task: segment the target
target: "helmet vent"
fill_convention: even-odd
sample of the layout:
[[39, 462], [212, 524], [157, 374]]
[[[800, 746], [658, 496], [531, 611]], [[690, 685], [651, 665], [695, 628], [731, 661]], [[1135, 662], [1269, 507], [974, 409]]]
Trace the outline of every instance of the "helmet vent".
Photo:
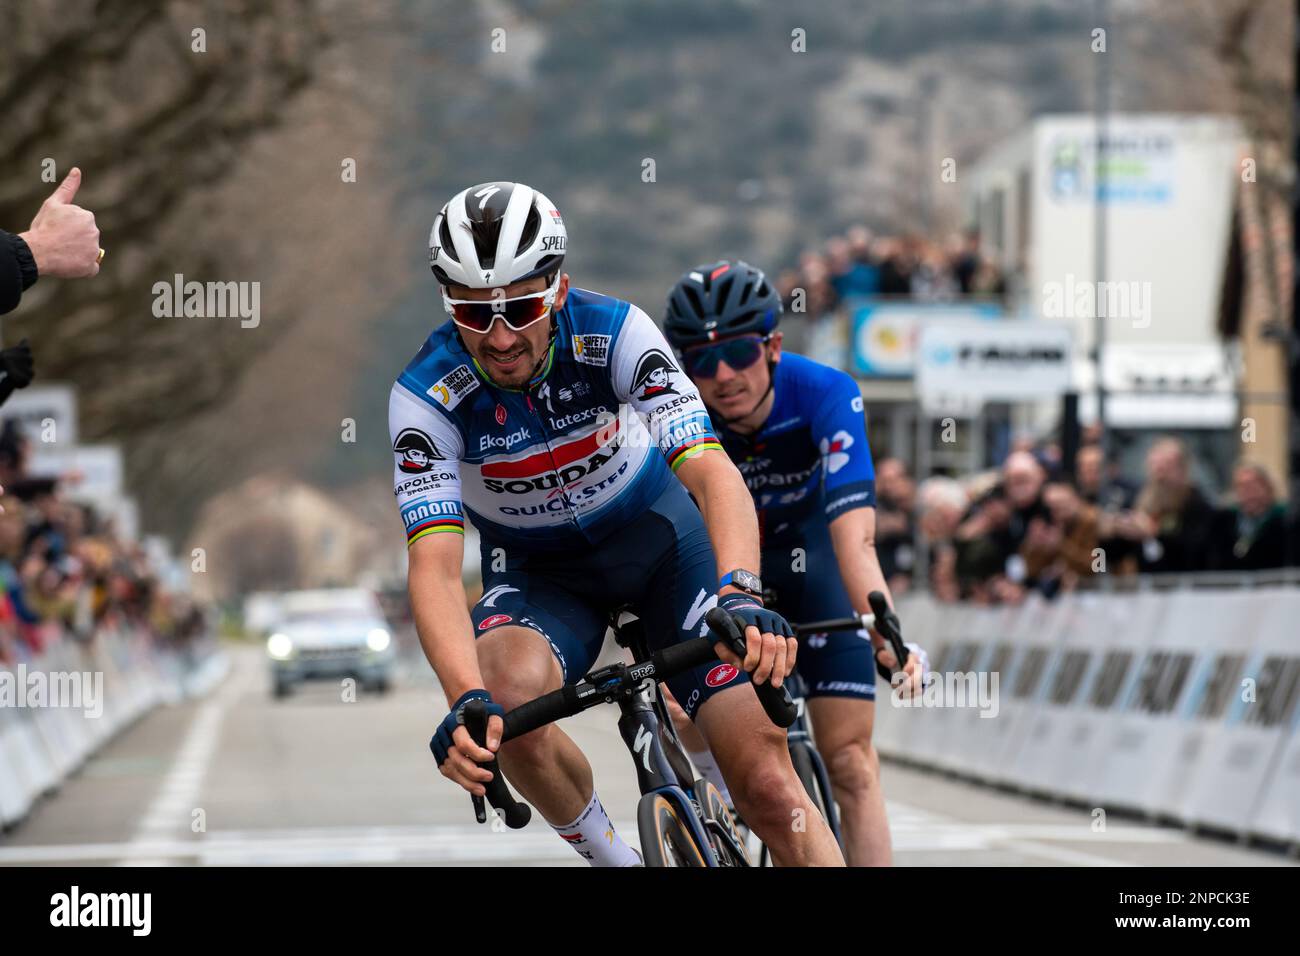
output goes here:
[[458, 256], [453, 243], [445, 213], [444, 212], [439, 231], [439, 238], [443, 255], [455, 262], [459, 262]]
[[682, 290], [690, 303], [692, 313], [696, 316], [703, 316], [706, 310], [698, 293], [694, 287], [690, 285], [683, 285]]

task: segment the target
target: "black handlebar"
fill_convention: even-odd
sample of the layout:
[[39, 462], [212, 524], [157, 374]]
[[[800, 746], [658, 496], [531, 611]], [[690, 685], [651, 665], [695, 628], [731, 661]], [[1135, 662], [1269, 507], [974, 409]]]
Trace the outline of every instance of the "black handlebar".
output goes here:
[[909, 652], [903, 641], [897, 619], [883, 593], [879, 591], [871, 591], [868, 596], [868, 601], [875, 618], [874, 626], [877, 631], [889, 644], [897, 662], [895, 673], [902, 670], [909, 658]]
[[901, 670], [910, 657], [910, 653], [903, 641], [896, 618], [882, 591], [871, 591], [867, 597], [872, 611], [871, 615], [860, 615], [793, 625], [796, 635], [802, 637], [811, 634], [833, 631], [852, 630], [873, 627], [886, 640], [899, 663], [896, 670]]
[[[510, 791], [500, 770], [498, 761], [494, 755], [493, 760], [479, 765], [492, 772], [493, 778], [485, 784], [487, 801], [495, 808], [501, 811], [507, 827], [514, 829], [524, 828], [531, 819], [531, 807], [516, 800]], [[478, 698], [466, 702], [463, 711], [464, 725], [474, 741], [480, 746], [485, 746], [487, 737], [487, 720], [486, 703]], [[472, 800], [477, 821], [483, 824], [486, 820], [484, 797], [473, 795]]]
[[[645, 679], [664, 681], [683, 672], [717, 659], [713, 643], [725, 641], [737, 655], [744, 658], [746, 651], [742, 622], [716, 606], [706, 614], [706, 620], [713, 634], [712, 638], [702, 637], [670, 646], [656, 652], [646, 661], [612, 671], [610, 690], [617, 690], [630, 680], [638, 684]], [[609, 691], [586, 678], [577, 684], [567, 685], [520, 705], [504, 715], [502, 744], [548, 724], [574, 715], [606, 700]], [[513, 797], [495, 758], [480, 765], [494, 774], [492, 780], [485, 784], [487, 802], [502, 812], [506, 825], [513, 829], [523, 828], [531, 819], [531, 808]], [[778, 727], [789, 728], [797, 717], [797, 709], [786, 688], [755, 684], [755, 689], [766, 714]], [[464, 725], [478, 746], [485, 746], [487, 726], [486, 704], [480, 700], [471, 700], [464, 705]], [[476, 819], [481, 823], [486, 822], [485, 797], [472, 796]]]

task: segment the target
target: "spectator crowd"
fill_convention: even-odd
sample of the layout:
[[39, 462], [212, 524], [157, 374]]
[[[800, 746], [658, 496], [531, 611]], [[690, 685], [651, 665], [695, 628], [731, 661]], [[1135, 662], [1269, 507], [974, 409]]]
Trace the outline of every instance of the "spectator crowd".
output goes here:
[[1143, 480], [1134, 483], [1118, 473], [1097, 443], [1086, 443], [1077, 454], [1073, 476], [1061, 467], [1057, 448], [1021, 441], [996, 471], [961, 480], [936, 475], [917, 484], [898, 459], [883, 459], [877, 469], [877, 549], [885, 575], [896, 595], [914, 585], [921, 551], [929, 588], [940, 600], [1016, 604], [1035, 591], [1049, 598], [1063, 591], [1099, 585], [1104, 576], [1123, 578], [1138, 573], [1228, 572], [1273, 569], [1300, 562], [1300, 527], [1289, 517], [1268, 471], [1244, 459], [1233, 470], [1230, 496], [1217, 504], [1192, 480], [1187, 448], [1175, 437], [1162, 437], [1147, 450]]
[[[833, 311], [848, 300], [859, 297], [884, 296], [908, 297], [920, 301], [948, 301], [963, 296], [1002, 298], [1006, 293], [1006, 280], [994, 264], [982, 253], [978, 234], [974, 231], [951, 237], [945, 244], [913, 235], [901, 237], [874, 236], [868, 228], [859, 225], [828, 241], [823, 250], [806, 250], [800, 257], [798, 267], [785, 270], [778, 275], [775, 283], [789, 313], [804, 313], [816, 317]], [[795, 300], [802, 289], [803, 302]]]
[[130, 629], [151, 635], [156, 642], [180, 644], [200, 636], [204, 629], [203, 613], [186, 597], [163, 589], [141, 545], [118, 538], [111, 523], [101, 519], [92, 507], [66, 500], [58, 479], [31, 476], [28, 469], [30, 442], [10, 420], [0, 431], [0, 508], [0, 665], [12, 667], [35, 658], [53, 642], [64, 638], [90, 643], [102, 629]]

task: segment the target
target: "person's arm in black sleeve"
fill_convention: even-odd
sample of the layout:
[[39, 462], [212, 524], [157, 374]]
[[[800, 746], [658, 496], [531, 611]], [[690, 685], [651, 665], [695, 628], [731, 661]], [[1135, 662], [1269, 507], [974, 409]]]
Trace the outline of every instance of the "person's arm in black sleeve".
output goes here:
[[34, 378], [34, 359], [28, 342], [25, 338], [17, 345], [0, 351], [0, 406], [6, 402], [14, 390], [27, 387]]
[[20, 236], [0, 230], [0, 314], [8, 313], [17, 307], [23, 292], [35, 282], [38, 276], [36, 264], [31, 251], [26, 242]]

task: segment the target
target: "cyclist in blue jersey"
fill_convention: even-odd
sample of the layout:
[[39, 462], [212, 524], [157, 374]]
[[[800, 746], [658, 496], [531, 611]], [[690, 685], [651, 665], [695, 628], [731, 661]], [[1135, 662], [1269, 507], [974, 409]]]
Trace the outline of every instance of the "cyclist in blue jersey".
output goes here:
[[[709, 410], [717, 437], [744, 477], [759, 514], [763, 580], [774, 596], [773, 607], [789, 620], [806, 622], [869, 613], [868, 594], [874, 590], [889, 594], [874, 548], [874, 476], [860, 391], [850, 375], [795, 354], [783, 353], [777, 326], [783, 303], [761, 271], [741, 261], [721, 261], [687, 271], [669, 294], [664, 330]], [[876, 659], [892, 670], [896, 659], [880, 635], [842, 631], [806, 637], [798, 655], [798, 667], [808, 687], [808, 707], [818, 747], [826, 761], [841, 818], [847, 860], [850, 865], [888, 865], [891, 860], [889, 833], [879, 781], [879, 761], [871, 740], [874, 717]], [[700, 769], [711, 776], [716, 766], [697, 735], [684, 726], [682, 735]], [[899, 693], [914, 694], [922, 682], [923, 656], [914, 652], [905, 667], [908, 683]]]
[[[497, 753], [505, 775], [570, 845], [594, 865], [636, 865], [638, 858], [615, 831], [596, 795], [590, 765], [571, 739], [554, 724], [500, 745], [503, 711], [581, 678], [597, 659], [611, 610], [630, 604], [644, 621], [653, 649], [706, 634], [705, 612], [716, 604], [743, 618], [748, 651], [742, 661], [719, 643], [720, 661], [680, 676], [669, 683], [711, 748], [738, 807], [783, 865], [843, 865], [834, 837], [822, 822], [792, 829], [791, 818], [816, 817], [791, 765], [781, 732], [765, 717], [749, 680], [779, 685], [793, 665], [796, 645], [783, 618], [762, 607], [757, 521], [743, 480], [717, 441], [698, 393], [678, 367], [662, 334], [646, 314], [627, 302], [572, 287], [562, 268], [568, 237], [560, 214], [545, 196], [522, 184], [494, 181], [461, 191], [442, 208], [431, 231], [431, 264], [451, 320], [436, 328], [393, 385], [389, 413], [396, 497], [408, 534], [408, 589], [420, 640], [451, 707], [430, 743], [442, 774], [478, 796], [492, 775], [478, 765]], [[479, 530], [484, 592], [470, 611], [461, 581], [465, 519]], [[486, 749], [475, 745], [462, 723], [465, 703], [486, 700], [490, 715]]]

